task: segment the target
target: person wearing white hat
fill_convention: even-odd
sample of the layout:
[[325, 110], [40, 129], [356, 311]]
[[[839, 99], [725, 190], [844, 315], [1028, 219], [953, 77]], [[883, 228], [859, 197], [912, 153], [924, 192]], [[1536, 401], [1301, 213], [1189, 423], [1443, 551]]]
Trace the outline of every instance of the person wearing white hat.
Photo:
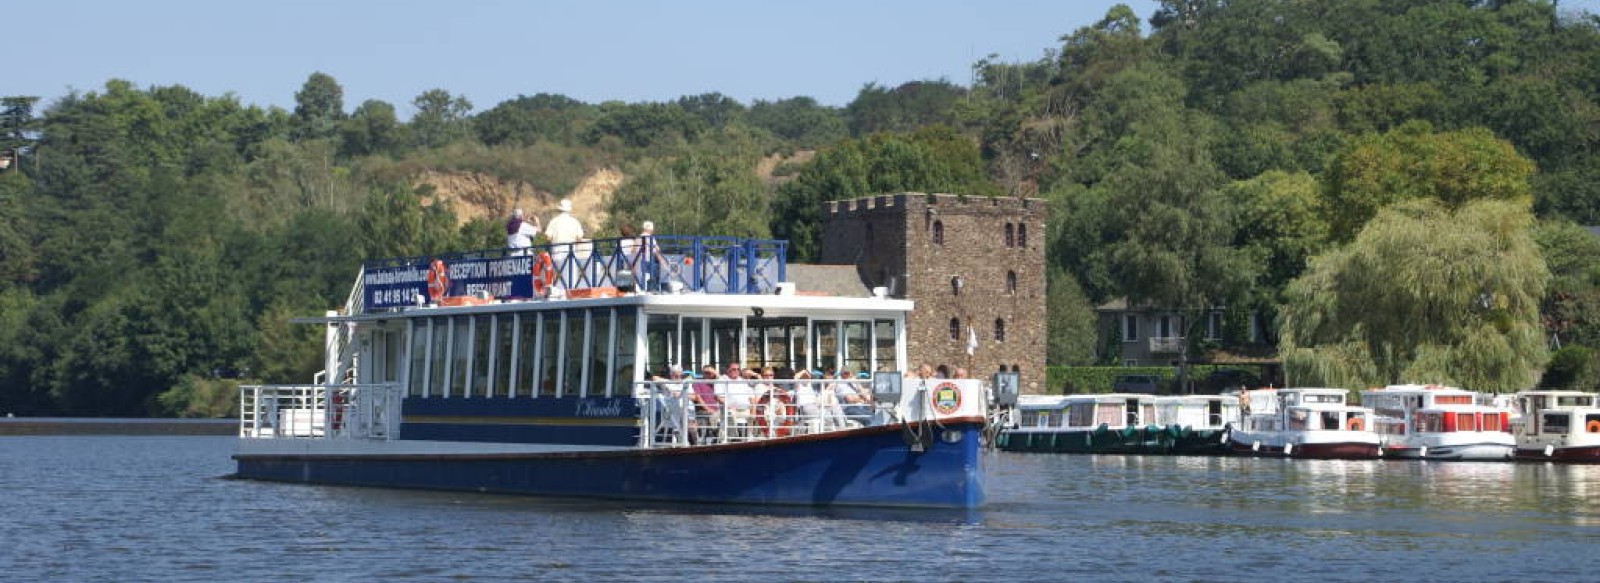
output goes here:
[[575, 244], [584, 238], [584, 231], [581, 222], [572, 215], [572, 202], [565, 198], [558, 202], [559, 214], [551, 219], [545, 232], [551, 244], [551, 254], [557, 269], [560, 273], [559, 278], [563, 288], [576, 285], [573, 267], [568, 260], [574, 251]]

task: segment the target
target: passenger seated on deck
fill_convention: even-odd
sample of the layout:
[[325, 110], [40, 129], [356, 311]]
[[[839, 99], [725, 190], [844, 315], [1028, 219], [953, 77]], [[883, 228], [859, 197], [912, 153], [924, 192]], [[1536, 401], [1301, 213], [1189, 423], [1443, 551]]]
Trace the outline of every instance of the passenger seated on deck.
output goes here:
[[820, 419], [822, 412], [819, 406], [818, 393], [814, 382], [809, 371], [801, 370], [795, 373], [793, 377], [796, 382], [788, 387], [791, 397], [802, 422]]
[[717, 395], [723, 406], [724, 437], [745, 438], [744, 428], [750, 423], [750, 411], [753, 399], [753, 390], [748, 382], [738, 382], [740, 369], [737, 365], [731, 365], [727, 368], [730, 373], [727, 377], [728, 381], [717, 385]]
[[654, 397], [656, 401], [657, 419], [658, 426], [673, 434], [687, 433], [689, 443], [696, 443], [698, 420], [697, 394], [684, 377], [682, 369], [679, 365], [674, 364], [669, 366], [666, 376], [652, 375]]
[[691, 384], [691, 388], [697, 408], [699, 425], [702, 430], [707, 431], [718, 426], [720, 419], [721, 401], [715, 386], [710, 381], [717, 380], [718, 376], [715, 366], [705, 366], [701, 371], [699, 380], [707, 382], [696, 382]]
[[834, 397], [841, 407], [844, 415], [849, 420], [864, 425], [871, 424], [872, 409], [868, 400], [863, 398], [859, 387], [854, 383], [850, 382], [851, 375], [848, 370], [841, 369], [837, 372], [836, 379], [830, 388], [834, 392]]

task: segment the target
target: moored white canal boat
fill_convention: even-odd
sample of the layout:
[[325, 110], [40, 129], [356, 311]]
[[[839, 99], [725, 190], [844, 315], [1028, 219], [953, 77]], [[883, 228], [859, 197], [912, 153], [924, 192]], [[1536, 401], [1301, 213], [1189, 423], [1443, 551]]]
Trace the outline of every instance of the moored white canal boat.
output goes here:
[[1348, 405], [1348, 390], [1333, 388], [1284, 388], [1251, 390], [1240, 393], [1240, 403], [1243, 414], [1241, 425], [1229, 433], [1230, 448], [1236, 454], [1253, 456], [1328, 459], [1368, 459], [1380, 456], [1378, 435], [1371, 430], [1372, 409]]
[[1362, 391], [1362, 404], [1375, 410], [1374, 429], [1379, 435], [1385, 456], [1404, 459], [1487, 461], [1504, 461], [1511, 457], [1515, 442], [1511, 432], [1509, 408], [1480, 404], [1477, 393], [1458, 388], [1435, 385], [1402, 384]]
[[1600, 394], [1566, 390], [1536, 390], [1517, 393], [1512, 402], [1521, 415], [1513, 425], [1516, 446], [1514, 458], [1523, 461], [1547, 461], [1581, 463], [1600, 463]]

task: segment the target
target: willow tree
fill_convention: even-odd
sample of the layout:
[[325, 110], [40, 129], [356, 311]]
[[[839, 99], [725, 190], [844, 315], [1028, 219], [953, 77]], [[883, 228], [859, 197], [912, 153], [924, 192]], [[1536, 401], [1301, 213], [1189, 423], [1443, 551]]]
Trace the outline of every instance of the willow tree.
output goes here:
[[1282, 321], [1280, 347], [1290, 384], [1359, 387], [1404, 382], [1448, 383], [1485, 391], [1506, 392], [1531, 387], [1547, 357], [1538, 310], [1550, 274], [1530, 232], [1533, 220], [1527, 204], [1489, 199], [1472, 202], [1451, 210], [1437, 200], [1421, 199], [1382, 209], [1348, 245], [1313, 258], [1307, 271], [1288, 286]]

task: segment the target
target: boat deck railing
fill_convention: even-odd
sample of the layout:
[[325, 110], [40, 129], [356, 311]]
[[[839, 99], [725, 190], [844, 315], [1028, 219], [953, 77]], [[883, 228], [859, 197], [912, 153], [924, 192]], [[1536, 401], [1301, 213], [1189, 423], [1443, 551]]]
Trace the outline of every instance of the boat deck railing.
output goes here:
[[388, 440], [398, 438], [400, 404], [403, 394], [400, 386], [395, 384], [333, 385], [310, 384], [306, 385], [247, 385], [240, 388], [240, 438], [281, 438], [322, 439], [338, 437]]
[[[786, 278], [787, 241], [707, 236], [656, 235], [649, 238], [592, 239], [573, 243], [541, 245], [523, 249], [498, 248], [418, 257], [404, 257], [365, 262], [356, 288], [346, 306], [368, 312], [414, 306], [428, 298], [429, 271], [435, 260], [443, 262], [447, 276], [443, 297], [481, 296], [502, 300], [542, 299], [547, 289], [571, 290], [615, 287], [649, 291], [720, 294], [772, 294]], [[535, 283], [535, 272], [542, 272], [548, 264], [550, 279]]]
[[[684, 380], [644, 381], [635, 385], [635, 394], [640, 400], [642, 436], [641, 445], [645, 447], [674, 447], [755, 441], [845, 430], [886, 423], [892, 418], [913, 417], [921, 412], [900, 411], [893, 405], [872, 403], [868, 381], [859, 379], [743, 380]], [[740, 399], [728, 399], [731, 403], [718, 402], [715, 397], [703, 399], [694, 390], [693, 384], [707, 385], [717, 394], [727, 394], [731, 385], [742, 385], [736, 392], [748, 389], [749, 405], [745, 407]], [[854, 392], [862, 402], [850, 403], [840, 400], [838, 388], [842, 385]], [[812, 391], [815, 397], [801, 404], [797, 398], [800, 391]]]

